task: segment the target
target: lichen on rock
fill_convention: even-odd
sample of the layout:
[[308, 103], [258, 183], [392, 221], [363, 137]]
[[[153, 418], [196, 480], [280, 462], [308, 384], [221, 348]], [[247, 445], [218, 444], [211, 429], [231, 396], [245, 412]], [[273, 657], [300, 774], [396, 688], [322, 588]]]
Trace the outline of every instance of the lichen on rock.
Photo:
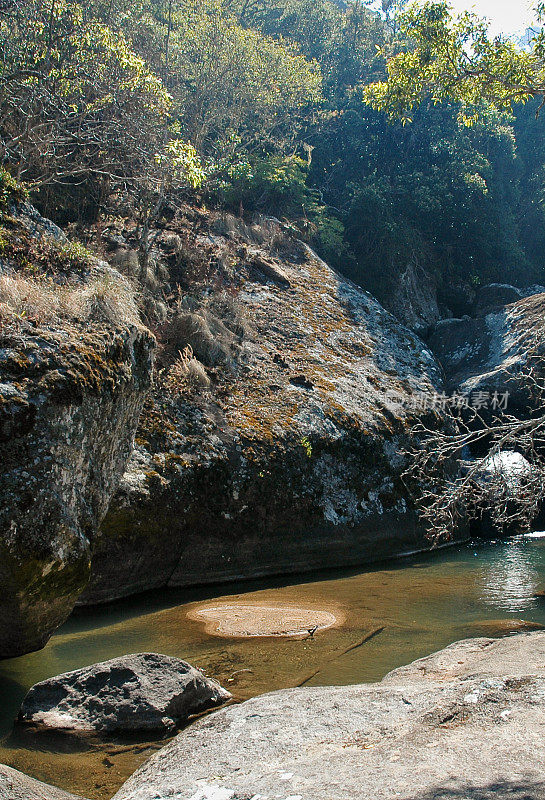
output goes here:
[[[278, 221], [265, 218], [250, 226], [235, 218], [201, 213], [187, 231], [177, 230], [186, 255], [173, 260], [170, 247], [155, 254], [158, 263], [168, 264], [173, 282], [184, 273], [183, 327], [171, 327], [173, 353], [190, 345], [204, 363], [212, 385], [197, 389], [190, 387], [174, 395], [160, 382], [169, 369], [166, 364], [143, 414], [137, 436], [138, 445], [93, 547], [92, 580], [80, 602], [94, 603], [160, 586], [180, 586], [344, 564], [354, 564], [428, 546], [422, 529], [417, 522], [401, 477], [405, 463], [403, 451], [417, 414], [413, 403], [419, 394], [441, 390], [440, 370], [429, 349], [371, 296], [335, 272], [306, 245], [292, 238]], [[203, 340], [204, 322], [224, 355], [219, 360], [206, 332], [207, 351]], [[197, 263], [203, 265], [201, 279], [195, 272]], [[202, 319], [191, 327], [189, 315]]]

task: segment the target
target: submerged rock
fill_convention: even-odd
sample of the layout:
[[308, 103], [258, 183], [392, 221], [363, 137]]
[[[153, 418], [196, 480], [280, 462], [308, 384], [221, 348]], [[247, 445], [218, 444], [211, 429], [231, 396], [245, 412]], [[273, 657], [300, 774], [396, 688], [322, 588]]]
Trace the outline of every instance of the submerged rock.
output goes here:
[[[429, 398], [441, 389], [440, 369], [421, 339], [402, 325], [371, 296], [337, 274], [305, 245], [289, 237], [277, 221], [267, 220], [250, 228], [233, 218], [206, 237], [187, 230], [187, 242], [194, 242], [190, 265], [204, 259], [222, 272], [190, 287], [183, 312], [174, 316], [170, 337], [179, 351], [189, 345], [214, 379], [172, 397], [159, 385], [142, 415], [137, 447], [94, 545], [91, 583], [80, 602], [97, 603], [159, 586], [183, 586], [358, 563], [430, 547], [411, 507], [410, 497], [401, 477], [406, 465], [405, 450], [423, 396]], [[209, 288], [214, 282], [229, 289], [216, 293]], [[431, 413], [429, 422], [434, 425], [441, 415]], [[256, 268], [257, 260], [276, 269]]]
[[36, 780], [16, 770], [4, 765], [0, 765], [0, 800], [84, 800], [83, 798], [74, 795], [57, 788]]
[[143, 765], [115, 795], [114, 800], [223, 800], [279, 798], [283, 800], [345, 800], [349, 798], [375, 798], [379, 800], [446, 800], [450, 798], [509, 798], [513, 800], [541, 800], [545, 799], [543, 717], [545, 690], [545, 634], [536, 633], [500, 640], [481, 639], [456, 644], [436, 655], [390, 674], [381, 684], [295, 689], [265, 695], [215, 713], [189, 728]]
[[34, 685], [24, 699], [19, 716], [20, 721], [37, 723], [51, 728], [80, 731], [116, 732], [167, 731], [186, 721], [189, 716], [227, 702], [231, 697], [229, 692], [186, 662], [176, 658], [152, 653], [144, 653], [124, 656], [57, 676]]
[[254, 605], [221, 603], [220, 605], [207, 603], [190, 610], [188, 617], [204, 623], [208, 634], [226, 637], [304, 637], [313, 636], [317, 632], [339, 624], [340, 620], [333, 614], [321, 609], [300, 608], [295, 606], [283, 607], [275, 605]]
[[500, 619], [496, 620], [478, 620], [463, 628], [474, 636], [493, 637], [500, 637], [515, 633], [543, 630], [545, 630], [545, 625], [531, 621], [519, 619]]

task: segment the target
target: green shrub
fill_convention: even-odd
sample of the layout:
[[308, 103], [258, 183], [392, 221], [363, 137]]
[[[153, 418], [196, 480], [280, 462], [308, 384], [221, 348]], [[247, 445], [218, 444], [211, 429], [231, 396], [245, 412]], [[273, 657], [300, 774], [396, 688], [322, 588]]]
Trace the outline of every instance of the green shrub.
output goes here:
[[300, 216], [310, 209], [317, 199], [306, 183], [308, 168], [307, 163], [297, 156], [270, 155], [262, 157], [254, 157], [247, 161], [239, 164], [229, 170], [229, 176], [220, 189], [221, 198], [229, 205], [236, 207], [240, 202], [245, 207], [257, 210], [263, 210], [272, 215]]
[[27, 199], [28, 193], [25, 187], [16, 181], [10, 173], [4, 168], [0, 166], [0, 212], [5, 211], [8, 207], [10, 202], [21, 202]]

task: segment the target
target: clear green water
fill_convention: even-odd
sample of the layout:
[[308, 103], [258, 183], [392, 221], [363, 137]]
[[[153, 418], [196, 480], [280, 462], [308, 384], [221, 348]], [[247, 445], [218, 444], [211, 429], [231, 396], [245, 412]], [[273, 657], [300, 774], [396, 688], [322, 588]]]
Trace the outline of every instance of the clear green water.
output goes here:
[[[98, 800], [110, 797], [123, 781], [161, 743], [81, 740], [65, 736], [46, 736], [12, 727], [23, 695], [33, 683], [58, 673], [131, 652], [155, 651], [184, 658], [218, 679], [240, 699], [287, 686], [353, 683], [380, 680], [389, 670], [439, 649], [456, 640], [467, 637], [504, 635], [520, 626], [518, 620], [545, 626], [545, 598], [535, 594], [545, 589], [545, 534], [504, 542], [468, 545], [386, 563], [366, 570], [339, 571], [189, 591], [163, 591], [96, 609], [77, 611], [40, 652], [0, 663], [0, 760], [46, 781]], [[314, 639], [234, 639], [208, 635], [201, 623], [188, 618], [187, 613], [211, 598], [260, 604], [273, 603], [332, 610], [342, 622], [339, 626], [318, 633]], [[353, 647], [378, 627], [383, 630], [361, 646]]]

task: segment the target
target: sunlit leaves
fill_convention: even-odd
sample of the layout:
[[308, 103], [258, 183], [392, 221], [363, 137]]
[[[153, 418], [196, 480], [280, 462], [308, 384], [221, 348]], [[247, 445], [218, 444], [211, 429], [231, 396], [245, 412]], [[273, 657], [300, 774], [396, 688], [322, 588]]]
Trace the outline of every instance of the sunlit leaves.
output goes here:
[[206, 178], [206, 174], [196, 150], [191, 144], [178, 139], [171, 139], [166, 145], [162, 153], [156, 154], [156, 162], [166, 166], [169, 175], [175, 180], [188, 183], [192, 188], [197, 188], [202, 185]]
[[16, 161], [19, 174], [35, 189], [49, 185], [85, 184], [94, 179], [96, 184], [107, 184], [112, 191], [118, 184], [126, 191], [183, 183], [197, 187], [204, 178], [196, 153], [171, 126], [172, 98], [161, 79], [141, 55], [136, 53], [127, 35], [106, 25], [75, 0], [36, 0], [11, 17], [0, 19], [0, 39], [4, 47], [4, 58], [0, 66], [0, 128], [11, 160]]
[[[486, 24], [471, 13], [465, 13], [454, 19], [447, 2], [428, 2], [413, 4], [400, 18], [400, 51], [392, 55], [382, 51], [387, 60], [387, 80], [367, 86], [364, 92], [365, 100], [375, 108], [386, 111], [393, 118], [409, 119], [410, 111], [426, 99], [434, 104], [453, 100], [467, 106], [489, 103], [500, 109], [510, 110], [515, 102], [525, 102], [534, 96], [545, 93], [545, 63], [543, 57], [541, 36], [537, 37], [532, 50], [526, 52], [509, 40], [502, 37], [490, 38]], [[469, 112], [464, 120], [470, 125], [475, 119], [474, 112]]]
[[321, 75], [318, 65], [305, 59], [290, 42], [267, 38], [257, 31], [244, 28], [234, 19], [226, 15], [223, 5], [215, 0], [193, 0], [174, 12], [170, 45], [169, 82], [176, 99], [176, 106], [186, 134], [200, 151], [217, 154], [224, 146], [231, 147], [237, 136], [238, 141], [271, 143], [281, 147], [283, 138], [290, 142], [309, 112], [321, 100]]

